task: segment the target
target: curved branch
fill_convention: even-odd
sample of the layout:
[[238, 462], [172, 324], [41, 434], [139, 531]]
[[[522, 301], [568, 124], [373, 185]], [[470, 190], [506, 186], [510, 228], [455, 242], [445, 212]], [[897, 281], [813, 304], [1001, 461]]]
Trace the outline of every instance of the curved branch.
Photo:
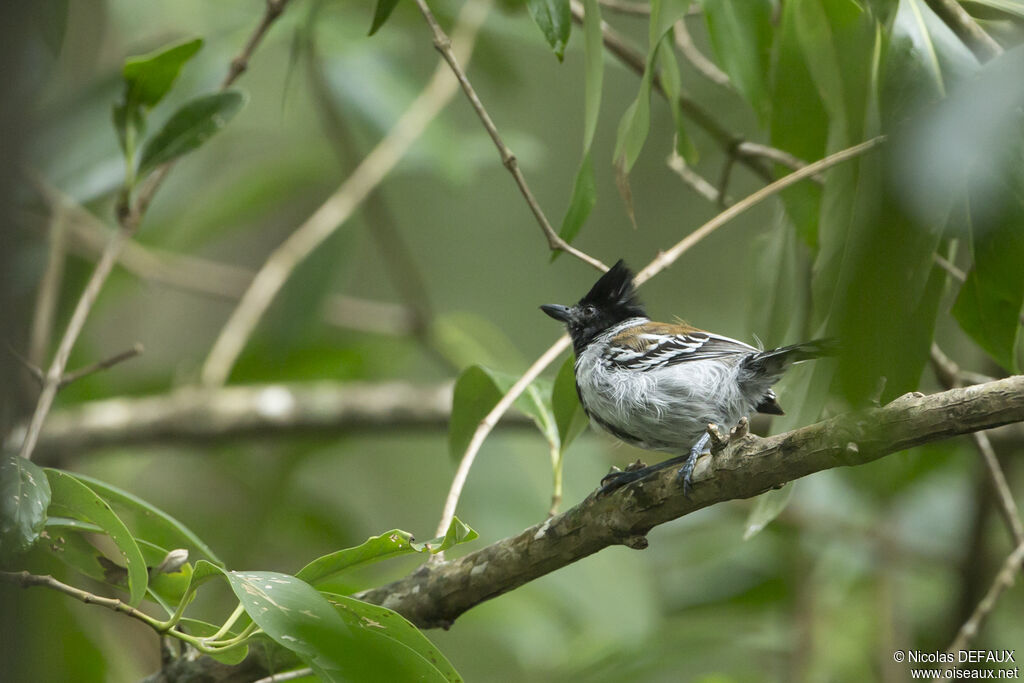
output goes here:
[[770, 438], [745, 437], [716, 456], [701, 458], [694, 472], [695, 487], [689, 498], [684, 497], [673, 470], [668, 469], [652, 480], [638, 482], [601, 499], [591, 496], [564, 513], [459, 559], [421, 567], [402, 580], [355, 595], [359, 599], [394, 609], [420, 627], [449, 627], [458, 616], [476, 605], [615, 544], [640, 549], [647, 546], [646, 534], [654, 527], [713, 504], [731, 499], [748, 498], [803, 476], [842, 465], [861, 465], [909, 447], [1024, 420], [1024, 376], [1013, 377], [931, 395], [907, 394], [885, 406], [838, 417]]

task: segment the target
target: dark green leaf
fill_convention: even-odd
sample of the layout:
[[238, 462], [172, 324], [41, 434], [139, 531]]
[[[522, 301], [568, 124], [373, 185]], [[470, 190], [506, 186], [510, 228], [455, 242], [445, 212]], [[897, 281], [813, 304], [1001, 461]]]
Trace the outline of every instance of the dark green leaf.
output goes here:
[[968, 201], [968, 220], [971, 228], [970, 242], [973, 265], [955, 303], [952, 311], [960, 325], [993, 359], [1009, 372], [1020, 373], [1017, 351], [1022, 325], [1021, 315], [1024, 308], [1024, 183], [1017, 182], [1017, 188], [1005, 187], [1013, 201], [998, 217], [989, 216], [981, 225], [973, 213], [984, 213], [984, 207], [977, 206], [977, 201]]
[[169, 92], [185, 63], [199, 51], [203, 44], [201, 37], [139, 56], [126, 59], [123, 69], [123, 76], [126, 84], [125, 101], [129, 107], [137, 105], [151, 109]]
[[12, 453], [0, 457], [0, 557], [11, 557], [25, 552], [35, 544], [45, 523], [51, 498], [51, 489], [43, 470], [30, 461]]
[[789, 482], [780, 489], [770, 490], [758, 496], [754, 506], [751, 510], [746, 523], [743, 539], [748, 541], [782, 513], [789, 504], [794, 486], [793, 482]]
[[768, 74], [773, 33], [771, 24], [772, 4], [769, 0], [700, 0], [712, 45], [717, 59], [733, 84], [752, 106], [762, 122], [767, 122], [771, 108], [771, 102], [768, 85]]
[[197, 148], [226, 125], [245, 103], [246, 97], [239, 91], [226, 91], [193, 99], [178, 109], [158, 132], [146, 142], [142, 150], [138, 174], [142, 178], [157, 167], [175, 159]]
[[[571, 242], [577, 235], [596, 203], [597, 198], [591, 147], [598, 119], [603, 85], [603, 49], [600, 8], [597, 0], [585, 0], [584, 33], [585, 93], [583, 157], [575, 178], [570, 202], [559, 231], [560, 236], [567, 242]], [[558, 257], [562, 251], [553, 251], [552, 260]]]
[[[682, 87], [681, 77], [675, 53], [669, 46], [658, 51], [657, 61], [660, 66], [661, 81], [673, 118], [675, 129], [675, 152], [692, 165], [699, 161], [697, 150], [688, 135], [680, 99]], [[666, 34], [665, 40], [670, 42], [669, 34]]]
[[[390, 643], [378, 643], [385, 649], [400, 657], [407, 658], [420, 669], [421, 680], [435, 680], [459, 683], [462, 678], [443, 654], [420, 630], [398, 613], [383, 607], [366, 603], [347, 596], [324, 592], [324, 596], [346, 623], [352, 631], [376, 640], [387, 639]], [[422, 661], [418, 662], [403, 650], [408, 650], [417, 655]]]
[[398, 3], [398, 0], [378, 0], [375, 11], [370, 30], [368, 35], [373, 35], [381, 28], [391, 15]]
[[556, 56], [561, 61], [570, 36], [571, 26], [570, 0], [526, 0], [527, 7], [536, 24], [541, 30]]
[[421, 544], [414, 542], [411, 534], [397, 529], [369, 539], [359, 546], [343, 549], [316, 559], [305, 566], [295, 576], [311, 584], [315, 584], [340, 573], [371, 563], [413, 553], [426, 553], [435, 554], [449, 549], [460, 543], [471, 541], [479, 536], [476, 532], [455, 517], [452, 521], [444, 537]]
[[560, 448], [563, 453], [568, 446], [588, 425], [589, 420], [580, 403], [576, 387], [574, 368], [575, 357], [570, 356], [561, 367], [555, 380], [552, 392], [552, 407], [558, 431]]
[[[481, 420], [491, 411], [517, 380], [517, 376], [474, 365], [464, 371], [457, 380], [454, 391], [452, 413], [449, 425], [449, 451], [453, 458], [459, 458], [465, 451]], [[551, 409], [547, 402], [546, 396], [534, 381], [513, 404], [520, 410], [531, 417], [549, 443], [557, 445], [557, 431]]]
[[158, 508], [132, 494], [111, 485], [82, 474], [75, 474], [76, 478], [85, 483], [95, 492], [107, 501], [119, 515], [132, 528], [136, 539], [143, 539], [168, 550], [179, 548], [188, 549], [193, 560], [205, 558], [216, 564], [224, 564], [204, 542], [183, 524]]
[[123, 522], [114, 512], [109, 504], [101, 498], [86, 485], [68, 473], [52, 469], [45, 470], [52, 491], [51, 512], [96, 524], [108, 535], [119, 551], [127, 573], [127, 582], [130, 595], [129, 604], [137, 606], [145, 595], [148, 579], [146, 563], [137, 543]]
[[[772, 75], [771, 144], [804, 160], [811, 161], [825, 156], [829, 119], [804, 60], [804, 54], [797, 36], [796, 22], [799, 2], [783, 3], [781, 23], [776, 40], [774, 67]], [[788, 215], [803, 242], [813, 247], [817, 245], [819, 214], [822, 195], [821, 187], [814, 183], [803, 181], [780, 193]], [[790, 173], [789, 168], [777, 167], [777, 176]]]

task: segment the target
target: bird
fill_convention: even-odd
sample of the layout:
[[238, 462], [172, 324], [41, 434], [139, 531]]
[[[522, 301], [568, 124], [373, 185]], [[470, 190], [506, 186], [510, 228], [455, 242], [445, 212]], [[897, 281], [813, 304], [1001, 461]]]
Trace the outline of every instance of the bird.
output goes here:
[[709, 425], [732, 426], [753, 412], [784, 415], [772, 387], [793, 363], [833, 355], [839, 346], [833, 339], [822, 339], [766, 350], [680, 322], [669, 323], [652, 321], [637, 295], [632, 272], [621, 259], [574, 305], [545, 304], [539, 307], [547, 315], [565, 324], [573, 345], [576, 390], [583, 409], [593, 423], [621, 441], [643, 449], [680, 455], [652, 465], [627, 471], [614, 471], [602, 479], [599, 494], [605, 494], [660, 470], [681, 464], [676, 477], [682, 480], [684, 495], [691, 495], [692, 475], [697, 459], [710, 443]]

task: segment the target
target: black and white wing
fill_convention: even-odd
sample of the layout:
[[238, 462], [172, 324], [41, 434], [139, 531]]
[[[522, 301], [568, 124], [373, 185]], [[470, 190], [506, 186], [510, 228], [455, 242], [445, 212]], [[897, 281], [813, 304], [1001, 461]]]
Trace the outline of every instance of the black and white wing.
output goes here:
[[630, 328], [616, 335], [610, 342], [607, 359], [611, 365], [633, 370], [647, 371], [693, 361], [734, 358], [738, 360], [752, 353], [757, 353], [758, 349], [737, 340], [683, 326], [648, 323]]

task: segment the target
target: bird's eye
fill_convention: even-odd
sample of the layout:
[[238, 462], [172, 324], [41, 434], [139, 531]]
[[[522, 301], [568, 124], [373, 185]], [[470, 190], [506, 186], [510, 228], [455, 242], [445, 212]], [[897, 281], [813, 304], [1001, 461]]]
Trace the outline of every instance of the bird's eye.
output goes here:
[[588, 317], [593, 317], [596, 313], [596, 308], [592, 305], [586, 305], [583, 310], [583, 314]]

